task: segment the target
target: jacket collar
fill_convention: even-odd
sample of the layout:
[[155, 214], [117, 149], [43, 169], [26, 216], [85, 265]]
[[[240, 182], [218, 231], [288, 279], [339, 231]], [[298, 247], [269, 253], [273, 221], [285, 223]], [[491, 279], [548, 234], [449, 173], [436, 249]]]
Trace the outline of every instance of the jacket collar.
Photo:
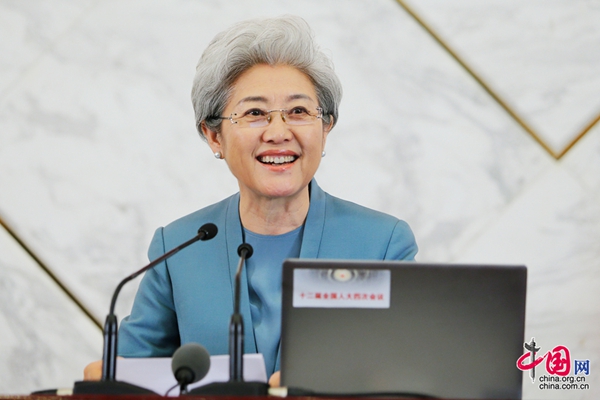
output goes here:
[[326, 198], [326, 194], [318, 185], [314, 178], [309, 184], [310, 200], [310, 204], [305, 223], [300, 254], [300, 258], [316, 258], [318, 257], [325, 221]]

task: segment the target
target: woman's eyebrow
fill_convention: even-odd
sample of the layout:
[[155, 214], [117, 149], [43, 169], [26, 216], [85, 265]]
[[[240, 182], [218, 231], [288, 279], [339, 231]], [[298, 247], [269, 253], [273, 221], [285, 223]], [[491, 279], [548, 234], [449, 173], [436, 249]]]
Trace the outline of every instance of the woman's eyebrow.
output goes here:
[[299, 93], [301, 94], [295, 94], [288, 96], [287, 101], [289, 101], [301, 99], [313, 100], [309, 95], [303, 94]]
[[[248, 96], [243, 98], [235, 105], [239, 105], [248, 102], [257, 102], [268, 103], [268, 99], [266, 97], [262, 96]], [[289, 102], [294, 100], [303, 99], [314, 101], [309, 95], [308, 95], [300, 93], [296, 94], [292, 94], [286, 98], [286, 102]]]
[[248, 96], [243, 98], [236, 104], [238, 105], [242, 104], [246, 102], [262, 102], [267, 103], [268, 101], [265, 97], [261, 96]]

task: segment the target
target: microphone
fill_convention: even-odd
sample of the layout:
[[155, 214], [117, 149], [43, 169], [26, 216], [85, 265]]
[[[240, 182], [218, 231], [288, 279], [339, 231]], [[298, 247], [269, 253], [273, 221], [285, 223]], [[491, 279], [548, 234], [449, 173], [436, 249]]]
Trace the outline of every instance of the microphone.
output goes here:
[[210, 356], [205, 347], [197, 343], [187, 343], [177, 349], [173, 355], [171, 365], [174, 376], [180, 386], [180, 394], [186, 394], [188, 385], [199, 381], [206, 376], [210, 368]]
[[110, 306], [110, 310], [105, 322], [104, 329], [103, 367], [101, 381], [81, 381], [75, 382], [73, 393], [78, 394], [120, 394], [153, 393], [153, 392], [140, 387], [116, 380], [117, 335], [118, 331], [118, 324], [117, 317], [114, 312], [117, 297], [124, 285], [146, 271], [154, 267], [177, 253], [183, 249], [198, 241], [204, 241], [209, 240], [215, 237], [218, 231], [217, 227], [212, 223], [206, 223], [200, 227], [196, 236], [166, 253], [154, 260], [144, 267], [125, 278], [119, 283], [113, 294]]
[[253, 253], [253, 249], [251, 245], [243, 242], [238, 248], [239, 262], [235, 277], [234, 300], [234, 310], [230, 320], [229, 339], [230, 375], [230, 380], [227, 382], [217, 382], [196, 388], [189, 392], [190, 395], [217, 395], [250, 396], [266, 396], [268, 393], [268, 384], [260, 382], [245, 382], [243, 378], [244, 331], [243, 318], [240, 312], [241, 274], [245, 260], [251, 257]]

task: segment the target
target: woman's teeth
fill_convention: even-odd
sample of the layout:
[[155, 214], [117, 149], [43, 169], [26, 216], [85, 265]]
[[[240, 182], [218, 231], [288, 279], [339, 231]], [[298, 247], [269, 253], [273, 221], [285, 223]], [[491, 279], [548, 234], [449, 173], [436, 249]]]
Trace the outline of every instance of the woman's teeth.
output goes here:
[[259, 157], [259, 161], [263, 163], [278, 164], [280, 164], [289, 163], [294, 161], [296, 157], [294, 156], [261, 156], [263, 157]]

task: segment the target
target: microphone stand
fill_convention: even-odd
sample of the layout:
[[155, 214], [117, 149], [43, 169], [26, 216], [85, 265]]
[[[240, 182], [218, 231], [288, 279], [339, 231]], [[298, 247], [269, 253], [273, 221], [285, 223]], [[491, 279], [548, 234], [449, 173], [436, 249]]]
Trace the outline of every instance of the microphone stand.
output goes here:
[[250, 258], [253, 253], [253, 249], [249, 244], [243, 243], [238, 247], [238, 254], [240, 258], [235, 277], [234, 310], [230, 322], [229, 334], [230, 370], [230, 381], [235, 382], [243, 382], [243, 364], [244, 342], [244, 333], [243, 318], [240, 311], [241, 274], [244, 261]]
[[203, 240], [209, 240], [216, 236], [218, 229], [213, 223], [207, 223], [200, 228], [196, 236], [154, 260], [144, 267], [123, 279], [118, 285], [112, 297], [109, 313], [106, 318], [104, 328], [104, 341], [103, 354], [102, 377], [100, 381], [81, 381], [75, 382], [73, 393], [76, 394], [156, 394], [147, 389], [121, 381], [116, 381], [116, 369], [118, 326], [118, 322], [117, 317], [114, 312], [116, 300], [123, 286], [128, 282], [174, 255], [181, 250], [198, 241]]
[[230, 320], [229, 335], [230, 377], [229, 382], [217, 382], [195, 388], [187, 394], [192, 395], [218, 395], [251, 396], [267, 396], [269, 387], [267, 383], [259, 382], [246, 382], [243, 378], [244, 331], [243, 318], [240, 312], [241, 274], [245, 260], [251, 257], [253, 253], [253, 248], [248, 243], [242, 243], [238, 248], [239, 262], [235, 277], [234, 300], [234, 310]]

